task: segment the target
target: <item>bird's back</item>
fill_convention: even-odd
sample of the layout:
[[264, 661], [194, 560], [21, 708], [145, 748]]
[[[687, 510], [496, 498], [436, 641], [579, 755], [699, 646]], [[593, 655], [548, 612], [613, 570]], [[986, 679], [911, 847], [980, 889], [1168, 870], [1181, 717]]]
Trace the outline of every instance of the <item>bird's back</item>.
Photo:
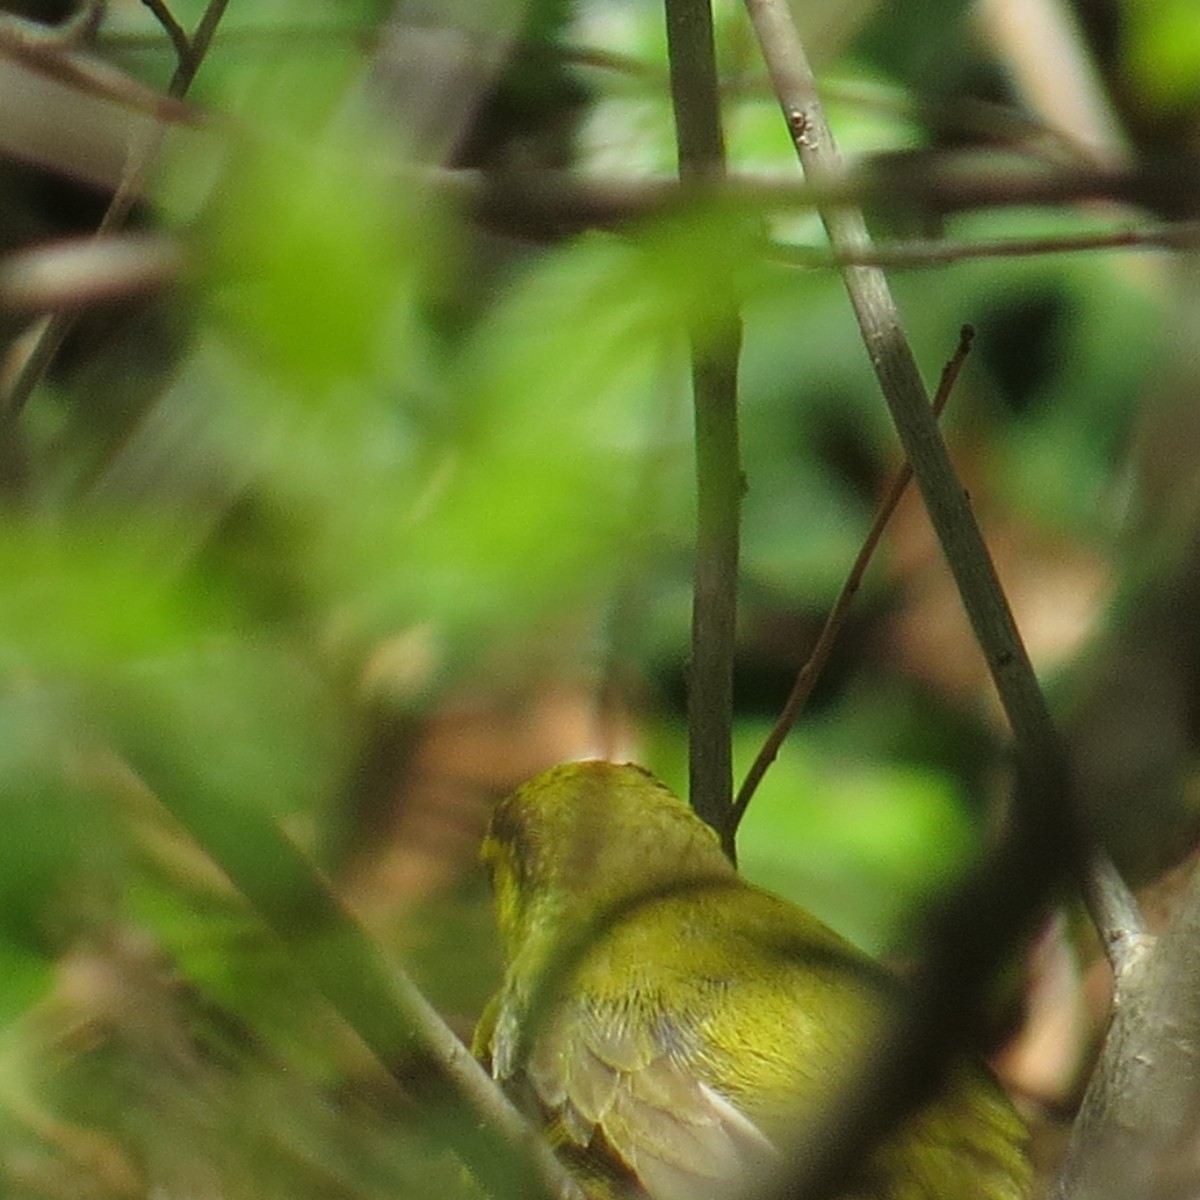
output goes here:
[[[482, 853], [492, 873], [508, 961], [505, 982], [480, 1023], [475, 1045], [495, 1076], [536, 1103], [553, 1139], [595, 1197], [646, 1194], [654, 1200], [701, 1200], [726, 1194], [739, 1177], [781, 1165], [783, 1148], [854, 1079], [900, 993], [900, 982], [810, 914], [739, 879], [710, 829], [680, 800], [639, 767], [595, 762], [562, 765], [532, 780], [497, 806]], [[914, 1114], [864, 1162], [846, 1196], [869, 1200], [1024, 1200], [1030, 1183], [1022, 1123], [984, 1067], [963, 1062], [942, 1096]]]

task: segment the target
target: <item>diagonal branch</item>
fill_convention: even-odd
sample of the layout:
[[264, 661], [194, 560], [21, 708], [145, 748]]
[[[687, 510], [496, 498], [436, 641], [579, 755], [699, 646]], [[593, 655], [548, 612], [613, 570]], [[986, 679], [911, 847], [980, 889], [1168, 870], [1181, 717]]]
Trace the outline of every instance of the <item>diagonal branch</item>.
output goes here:
[[181, 62], [186, 61], [191, 55], [191, 42], [186, 32], [175, 17], [165, 0], [142, 0], [143, 5], [149, 8], [164, 30], [171, 41], [176, 53], [177, 60]]
[[[954, 472], [883, 272], [871, 265], [845, 265], [841, 274], [877, 377], [1013, 733], [1016, 777], [1010, 828], [1000, 847], [928, 920], [925, 957], [902, 1014], [872, 1049], [869, 1064], [824, 1119], [806, 1131], [794, 1149], [788, 1192], [827, 1197], [841, 1190], [863, 1151], [880, 1140], [906, 1112], [941, 1086], [956, 1049], [955, 1036], [979, 1009], [998, 964], [1017, 949], [1066, 872], [1083, 880], [1086, 840], [1077, 821], [1066, 756], [965, 493]], [[822, 109], [807, 58], [784, 0], [744, 0], [807, 180], [819, 190], [844, 183], [845, 170]], [[871, 241], [861, 211], [850, 201], [819, 206], [835, 256], [854, 258], [871, 254]]]
[[[544, 1139], [535, 1132], [399, 966], [393, 962], [375, 938], [347, 911], [326, 878], [281, 830], [269, 811], [229, 802], [218, 787], [197, 787], [163, 766], [154, 752], [130, 758], [161, 804], [249, 902], [281, 942], [298, 971], [319, 991], [389, 1073], [419, 1101], [412, 1111], [438, 1145], [449, 1145], [494, 1197], [510, 1200], [583, 1200], [580, 1191]], [[462, 1120], [441, 1121], [448, 1099], [455, 1103]]]
[[[1020, 753], [1036, 779], [1055, 775], [1053, 795], [1061, 795], [1066, 778], [1065, 758], [1037, 680], [966, 497], [951, 464], [883, 271], [869, 265], [848, 265], [841, 272], [873, 366], [978, 641], [983, 650]], [[746, 0], [772, 79], [808, 181], [819, 187], [841, 183], [846, 172], [817, 96], [815, 80], [786, 5], [780, 0]], [[835, 255], [853, 258], [870, 254], [872, 245], [861, 210], [851, 204], [821, 206], [820, 211]]]

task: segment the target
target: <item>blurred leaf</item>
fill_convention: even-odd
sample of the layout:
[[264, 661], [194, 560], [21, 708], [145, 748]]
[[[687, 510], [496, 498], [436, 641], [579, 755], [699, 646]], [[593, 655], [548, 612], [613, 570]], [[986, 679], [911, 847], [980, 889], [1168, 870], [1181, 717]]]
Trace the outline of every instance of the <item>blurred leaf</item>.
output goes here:
[[50, 966], [83, 925], [101, 920], [121, 862], [119, 839], [82, 775], [77, 729], [62, 710], [61, 697], [28, 682], [10, 685], [0, 696], [0, 829], [0, 952], [6, 968], [0, 972], [0, 1009], [12, 1015], [34, 989], [47, 985]]
[[31, 1005], [48, 992], [54, 981], [54, 961], [47, 955], [31, 951], [27, 946], [12, 940], [0, 933], [0, 996], [0, 1028], [8, 1025]]
[[400, 559], [403, 569], [427, 592], [432, 612], [469, 625], [504, 613], [522, 625], [536, 620], [549, 601], [582, 596], [603, 586], [627, 565], [622, 560], [643, 516], [630, 508], [646, 455], [663, 424], [659, 393], [671, 378], [665, 367], [678, 330], [679, 308], [641, 251], [614, 238], [593, 237], [544, 258], [520, 277], [481, 326], [465, 353], [459, 395], [463, 427], [431, 511], [412, 530], [410, 556]]
[[1127, 69], [1138, 92], [1155, 108], [1168, 113], [1182, 113], [1200, 101], [1200, 11], [1191, 0], [1140, 0], [1122, 5]]
[[97, 690], [98, 717], [170, 809], [176, 801], [235, 815], [242, 810], [253, 825], [263, 811], [278, 815], [311, 812], [340, 776], [345, 739], [334, 695], [316, 668], [296, 649], [262, 639], [216, 641], [194, 651], [131, 664], [112, 677], [109, 687]]
[[212, 1019], [195, 1027], [192, 1034], [217, 1061], [238, 1061], [249, 1054], [244, 1042], [246, 1030], [272, 1054], [315, 1078], [336, 1080], [347, 1064], [348, 1037], [318, 993], [302, 975], [241, 896], [214, 894], [183, 878], [160, 875], [131, 877], [125, 896], [129, 917], [153, 933], [181, 975], [199, 990]]
[[240, 156], [230, 169], [217, 208], [208, 214], [205, 258], [216, 275], [215, 305], [238, 340], [267, 362], [300, 402], [339, 403], [331, 388], [344, 380], [372, 380], [377, 387], [385, 384], [384, 364], [406, 364], [420, 347], [412, 310], [434, 267], [436, 242], [428, 221], [418, 215], [416, 182], [403, 188], [371, 165], [384, 146], [368, 129], [340, 128], [336, 137], [301, 146], [281, 140]]
[[150, 538], [134, 525], [119, 526], [114, 522], [78, 521], [71, 527], [27, 524], [0, 520], [0, 665], [12, 669], [85, 671], [112, 667], [131, 657], [162, 654], [190, 642], [201, 633], [223, 625], [228, 613], [215, 580], [171, 579]]

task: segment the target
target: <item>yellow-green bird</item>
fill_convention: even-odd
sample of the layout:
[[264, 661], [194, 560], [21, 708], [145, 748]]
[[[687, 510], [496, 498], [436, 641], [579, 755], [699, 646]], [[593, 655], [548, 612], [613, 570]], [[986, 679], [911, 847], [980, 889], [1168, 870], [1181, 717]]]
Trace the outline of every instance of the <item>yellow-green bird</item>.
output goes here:
[[[491, 873], [506, 962], [505, 980], [480, 1019], [473, 1048], [495, 1076], [543, 1123], [553, 1144], [591, 1197], [701, 1200], [726, 1194], [747, 1170], [761, 1171], [779, 1157], [789, 1130], [826, 1105], [856, 1063], [899, 985], [884, 969], [805, 911], [739, 879], [706, 823], [641, 767], [593, 761], [561, 765], [532, 779], [496, 806], [481, 854]], [[909, 1118], [865, 1163], [847, 1196], [858, 1200], [1023, 1200], [1031, 1189], [1023, 1123], [984, 1066], [963, 1064], [944, 1095]]]

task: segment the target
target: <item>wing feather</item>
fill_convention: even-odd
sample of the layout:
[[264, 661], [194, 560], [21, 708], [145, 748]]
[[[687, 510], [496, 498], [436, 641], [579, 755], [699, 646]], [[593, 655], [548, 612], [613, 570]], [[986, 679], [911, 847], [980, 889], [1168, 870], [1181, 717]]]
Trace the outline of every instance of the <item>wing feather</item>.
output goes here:
[[682, 1200], [720, 1194], [747, 1169], [779, 1157], [771, 1141], [734, 1103], [696, 1076], [694, 1065], [681, 1050], [687, 1032], [635, 1005], [610, 1006], [570, 1005], [538, 1039], [525, 1071], [545, 1109], [557, 1123], [561, 1135], [582, 1149], [599, 1142], [622, 1162], [654, 1200]]

